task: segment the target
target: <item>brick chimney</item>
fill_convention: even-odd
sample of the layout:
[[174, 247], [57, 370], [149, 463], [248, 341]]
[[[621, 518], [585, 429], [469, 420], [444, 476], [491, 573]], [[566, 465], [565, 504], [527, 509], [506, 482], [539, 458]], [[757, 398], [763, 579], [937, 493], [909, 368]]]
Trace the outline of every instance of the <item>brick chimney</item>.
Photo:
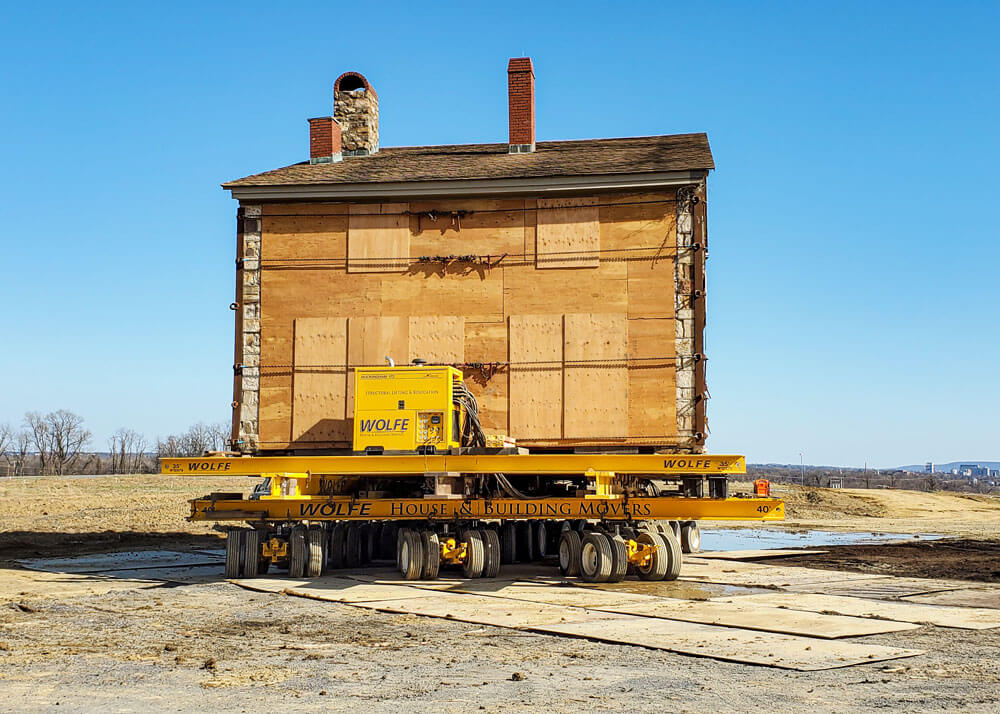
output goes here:
[[341, 128], [333, 117], [319, 117], [309, 119], [310, 133], [310, 163], [313, 164], [337, 162], [342, 160], [342, 135]]
[[355, 72], [346, 72], [336, 79], [334, 86], [334, 117], [342, 130], [342, 147], [344, 156], [361, 156], [377, 153], [379, 149], [379, 131], [378, 98], [372, 86], [364, 76]]
[[535, 151], [535, 121], [534, 76], [531, 59], [527, 57], [509, 59], [508, 68], [509, 122], [509, 153], [530, 153]]

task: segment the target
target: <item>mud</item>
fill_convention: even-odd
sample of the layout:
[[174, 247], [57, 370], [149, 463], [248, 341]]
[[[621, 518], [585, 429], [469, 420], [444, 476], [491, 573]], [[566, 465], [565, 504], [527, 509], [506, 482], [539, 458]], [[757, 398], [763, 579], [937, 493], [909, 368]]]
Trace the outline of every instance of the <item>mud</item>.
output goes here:
[[1000, 541], [976, 539], [949, 539], [945, 540], [911, 542], [898, 544], [832, 546], [825, 549], [828, 553], [782, 559], [782, 564], [920, 578], [943, 578], [995, 583], [1000, 581]]

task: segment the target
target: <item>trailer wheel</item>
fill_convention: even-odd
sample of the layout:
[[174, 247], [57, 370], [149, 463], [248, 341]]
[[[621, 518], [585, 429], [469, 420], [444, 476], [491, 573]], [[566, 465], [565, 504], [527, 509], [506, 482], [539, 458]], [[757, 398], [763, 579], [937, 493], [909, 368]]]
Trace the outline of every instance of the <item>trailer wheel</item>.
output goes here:
[[548, 554], [548, 529], [545, 521], [538, 521], [533, 524], [533, 528], [535, 537], [535, 553], [538, 560], [544, 559]]
[[681, 539], [681, 523], [678, 521], [669, 521], [669, 525], [677, 539]]
[[307, 563], [307, 535], [305, 526], [297, 525], [292, 528], [289, 538], [289, 569], [288, 573], [290, 578], [302, 578], [305, 574]]
[[371, 532], [371, 524], [358, 524], [358, 564], [361, 566], [367, 565], [371, 560], [370, 544]]
[[612, 552], [612, 564], [611, 571], [608, 582], [619, 582], [625, 579], [628, 569], [628, 552], [623, 538], [620, 535], [608, 536]]
[[361, 544], [360, 529], [358, 523], [349, 523], [347, 527], [345, 543], [345, 566], [349, 568], [358, 568], [361, 564]]
[[420, 579], [425, 580], [434, 580], [438, 577], [440, 566], [440, 542], [437, 533], [427, 530], [422, 530], [420, 534], [423, 552], [423, 565]]
[[592, 530], [586, 534], [582, 540], [581, 547], [580, 569], [581, 575], [586, 582], [607, 582], [611, 574], [613, 561], [612, 549], [610, 541], [606, 535]]
[[343, 569], [345, 562], [345, 556], [346, 534], [347, 524], [340, 522], [334, 524], [330, 534], [328, 552], [328, 564], [331, 569]]
[[562, 532], [558, 552], [560, 573], [565, 576], [578, 576], [580, 573], [581, 551], [581, 539], [578, 531], [571, 529], [567, 529]]
[[656, 547], [655, 552], [651, 554], [645, 563], [637, 563], [634, 567], [640, 579], [648, 581], [659, 581], [663, 579], [667, 571], [668, 560], [667, 545], [658, 533], [642, 530], [635, 539], [639, 545]]
[[260, 532], [255, 529], [250, 529], [242, 532], [241, 545], [241, 571], [240, 576], [244, 578], [252, 578], [257, 576], [262, 553]]
[[380, 539], [382, 524], [377, 522], [373, 522], [368, 525], [368, 537], [365, 551], [367, 556], [367, 562], [370, 563], [380, 558], [379, 557]]
[[398, 527], [390, 523], [385, 523], [381, 530], [379, 540], [379, 557], [383, 560], [394, 560], [396, 556], [396, 552], [397, 548], [396, 543], [398, 531]]
[[517, 539], [518, 545], [518, 562], [530, 563], [535, 560], [535, 553], [532, 524], [529, 520], [517, 524], [518, 535]]
[[500, 540], [496, 530], [490, 528], [482, 529], [484, 552], [484, 565], [482, 577], [489, 578], [494, 578], [498, 576], [501, 568], [501, 551]]
[[699, 524], [695, 521], [686, 521], [680, 527], [680, 541], [683, 553], [696, 553], [700, 552], [701, 536]]
[[477, 578], [482, 577], [485, 563], [485, 552], [482, 535], [480, 531], [475, 529], [470, 529], [464, 532], [462, 539], [466, 544], [466, 556], [463, 562], [463, 572], [466, 578]]
[[398, 556], [399, 568], [402, 575], [406, 580], [420, 580], [424, 565], [423, 542], [419, 533], [411, 529], [405, 529], [402, 534]]
[[516, 545], [517, 539], [516, 524], [511, 521], [503, 521], [502, 526], [501, 549], [501, 564], [511, 564], [517, 561], [517, 549]]
[[319, 526], [311, 526], [308, 531], [307, 555], [305, 576], [310, 578], [319, 577], [323, 574], [325, 557], [324, 539], [324, 530]]
[[663, 579], [670, 581], [676, 580], [679, 576], [683, 560], [681, 544], [673, 534], [672, 529], [660, 535], [664, 542], [666, 547], [667, 561], [666, 572]]
[[226, 540], [225, 578], [240, 578], [242, 573], [243, 545], [243, 535], [247, 532], [242, 529], [231, 529], [227, 531]]

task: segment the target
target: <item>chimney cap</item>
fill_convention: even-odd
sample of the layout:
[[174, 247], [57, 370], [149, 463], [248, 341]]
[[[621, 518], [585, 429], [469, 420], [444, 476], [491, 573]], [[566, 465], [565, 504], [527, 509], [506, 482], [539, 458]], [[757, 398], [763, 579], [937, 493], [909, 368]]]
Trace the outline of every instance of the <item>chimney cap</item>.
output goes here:
[[510, 58], [508, 65], [508, 73], [521, 72], [531, 72], [533, 75], [533, 65], [530, 57], [520, 57], [518, 58]]
[[334, 92], [345, 91], [353, 91], [359, 89], [363, 89], [377, 98], [377, 94], [369, 81], [362, 74], [352, 71], [348, 71], [339, 76], [334, 83]]

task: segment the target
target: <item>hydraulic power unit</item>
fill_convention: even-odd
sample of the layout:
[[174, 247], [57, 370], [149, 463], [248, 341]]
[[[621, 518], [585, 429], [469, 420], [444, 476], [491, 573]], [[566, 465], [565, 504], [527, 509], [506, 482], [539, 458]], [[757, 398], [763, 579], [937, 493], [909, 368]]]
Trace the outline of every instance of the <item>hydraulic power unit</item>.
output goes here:
[[448, 366], [421, 366], [355, 369], [353, 447], [355, 451], [370, 453], [441, 453], [460, 446], [463, 418], [462, 408], [456, 399], [456, 391], [462, 391], [463, 375], [458, 369]]

